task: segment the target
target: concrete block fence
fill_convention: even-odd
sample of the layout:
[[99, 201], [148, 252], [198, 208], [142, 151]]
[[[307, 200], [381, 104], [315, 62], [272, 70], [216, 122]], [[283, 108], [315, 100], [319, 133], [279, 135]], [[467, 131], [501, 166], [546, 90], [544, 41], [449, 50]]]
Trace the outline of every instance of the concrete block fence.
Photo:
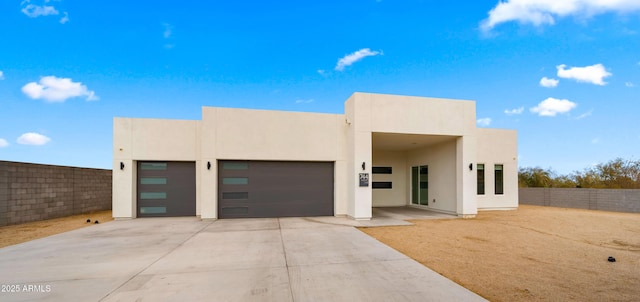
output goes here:
[[4, 161], [0, 161], [0, 226], [10, 225], [42, 220], [111, 209], [112, 201], [112, 170], [107, 170], [47, 165]]
[[557, 207], [574, 208], [621, 212], [640, 213], [640, 189], [597, 189], [575, 188], [519, 188], [519, 203], [522, 204]]

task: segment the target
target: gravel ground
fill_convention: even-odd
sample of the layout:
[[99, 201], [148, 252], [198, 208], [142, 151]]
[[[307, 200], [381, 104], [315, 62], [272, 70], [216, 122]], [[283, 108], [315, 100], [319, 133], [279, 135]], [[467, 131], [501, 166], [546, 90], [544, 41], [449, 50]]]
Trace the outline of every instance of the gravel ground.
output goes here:
[[[107, 222], [113, 220], [112, 213], [109, 209], [108, 211], [101, 211], [93, 213], [77, 215], [53, 219], [8, 226], [0, 227], [0, 248], [7, 246], [12, 245], [65, 232], [76, 229], [93, 225], [96, 219], [101, 223]], [[91, 223], [86, 223], [87, 219], [91, 219]]]
[[[476, 219], [415, 220], [413, 226], [360, 228], [366, 233], [491, 301], [638, 301], [640, 297], [640, 214], [606, 212], [521, 205], [516, 211], [494, 211], [480, 212]], [[608, 262], [609, 255], [615, 257], [616, 262]]]

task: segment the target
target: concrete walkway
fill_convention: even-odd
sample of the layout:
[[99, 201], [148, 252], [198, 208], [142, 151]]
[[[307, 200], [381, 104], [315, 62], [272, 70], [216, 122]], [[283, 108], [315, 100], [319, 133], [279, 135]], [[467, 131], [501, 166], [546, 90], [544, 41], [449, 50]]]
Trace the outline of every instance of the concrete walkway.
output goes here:
[[21, 290], [13, 293], [0, 292], [0, 301], [32, 301], [36, 300], [57, 301], [484, 301], [482, 298], [352, 227], [344, 225], [354, 222], [345, 218], [328, 217], [322, 218], [239, 219], [204, 222], [196, 218], [173, 218], [141, 219], [111, 222], [0, 249], [0, 284]]

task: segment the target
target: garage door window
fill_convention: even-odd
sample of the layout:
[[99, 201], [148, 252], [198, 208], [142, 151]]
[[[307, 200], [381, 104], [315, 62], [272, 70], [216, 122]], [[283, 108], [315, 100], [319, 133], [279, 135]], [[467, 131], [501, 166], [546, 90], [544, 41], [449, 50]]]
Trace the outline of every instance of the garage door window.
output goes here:
[[141, 192], [140, 194], [140, 198], [143, 199], [166, 199], [167, 194], [165, 193], [167, 192]]
[[140, 213], [143, 214], [165, 214], [166, 212], [166, 207], [140, 207]]
[[166, 170], [167, 168], [167, 163], [149, 162], [145, 162], [147, 163], [141, 163], [140, 167], [142, 171], [143, 170]]
[[222, 194], [222, 198], [226, 200], [247, 200], [249, 197], [249, 193], [247, 192], [223, 192]]
[[152, 184], [150, 185], [157, 184], [167, 184], [167, 180], [166, 178], [154, 177], [149, 177], [145, 178], [140, 178], [140, 184]]
[[228, 185], [247, 185], [248, 183], [248, 178], [244, 177], [225, 177], [227, 178], [223, 178], [223, 184]]

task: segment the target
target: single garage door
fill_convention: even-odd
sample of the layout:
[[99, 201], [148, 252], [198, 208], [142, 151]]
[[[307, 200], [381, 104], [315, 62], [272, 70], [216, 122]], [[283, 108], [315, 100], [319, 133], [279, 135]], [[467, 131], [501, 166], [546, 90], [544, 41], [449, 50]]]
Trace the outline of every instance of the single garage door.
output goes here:
[[182, 216], [196, 216], [196, 193], [195, 162], [138, 162], [137, 171], [137, 213], [138, 217], [159, 217]]
[[283, 162], [261, 161], [218, 161], [218, 212], [220, 218], [279, 217], [328, 216], [334, 216], [334, 188], [334, 162]]

